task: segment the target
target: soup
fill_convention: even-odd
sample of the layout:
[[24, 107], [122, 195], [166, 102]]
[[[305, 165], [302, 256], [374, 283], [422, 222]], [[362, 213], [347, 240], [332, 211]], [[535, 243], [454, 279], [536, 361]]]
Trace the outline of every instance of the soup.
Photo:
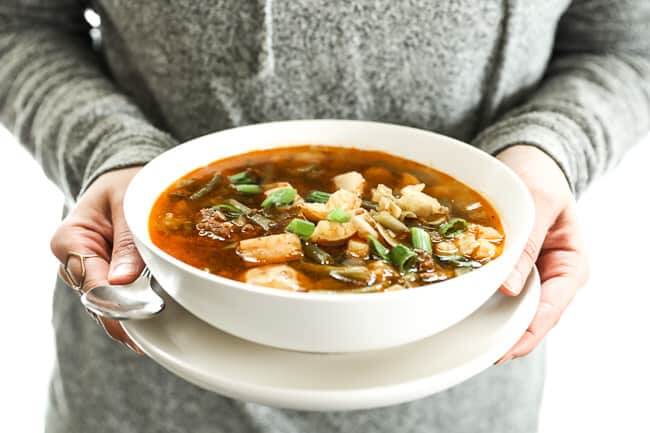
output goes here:
[[498, 215], [489, 203], [476, 192], [451, 177], [424, 165], [382, 152], [323, 146], [300, 146], [251, 152], [216, 161], [189, 173], [176, 181], [163, 192], [154, 204], [149, 221], [150, 236], [155, 245], [185, 263], [213, 274], [252, 284], [294, 291], [357, 293], [403, 290], [446, 280], [482, 267], [501, 254], [504, 242], [504, 235]]

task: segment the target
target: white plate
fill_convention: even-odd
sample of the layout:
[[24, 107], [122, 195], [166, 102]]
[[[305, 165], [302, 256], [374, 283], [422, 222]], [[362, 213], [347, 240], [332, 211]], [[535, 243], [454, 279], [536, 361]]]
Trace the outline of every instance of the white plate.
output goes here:
[[167, 296], [167, 308], [155, 319], [124, 322], [127, 333], [151, 358], [172, 372], [198, 386], [232, 398], [278, 407], [305, 410], [352, 410], [373, 408], [402, 403], [434, 394], [457, 384], [487, 369], [520, 338], [531, 321], [539, 301], [540, 291], [539, 275], [535, 269], [528, 278], [526, 287], [519, 297], [509, 298], [498, 293], [467, 319], [440, 333], [420, 341], [392, 349], [344, 354], [318, 354], [281, 350], [243, 340], [223, 332], [194, 317]]

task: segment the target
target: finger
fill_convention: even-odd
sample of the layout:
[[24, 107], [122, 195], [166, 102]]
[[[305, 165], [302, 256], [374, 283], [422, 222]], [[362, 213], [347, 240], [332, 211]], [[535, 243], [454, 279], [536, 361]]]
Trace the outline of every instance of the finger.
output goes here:
[[106, 261], [110, 260], [107, 251], [110, 250], [108, 241], [99, 232], [75, 225], [62, 224], [52, 238], [50, 246], [52, 252], [61, 264], [65, 264], [71, 252], [80, 253], [86, 255], [98, 255]]
[[132, 235], [127, 225], [125, 220], [121, 202], [117, 202], [112, 208], [113, 230], [113, 244], [111, 264], [109, 275], [109, 280], [111, 284], [126, 284], [135, 280], [140, 274], [144, 268], [144, 264], [135, 246]]
[[[108, 262], [99, 257], [89, 257], [84, 260], [86, 270], [86, 274], [83, 285], [82, 290], [84, 292], [100, 285], [108, 284], [107, 277], [109, 266]], [[114, 340], [123, 344], [133, 351], [138, 354], [143, 354], [139, 348], [128, 336], [119, 322], [100, 317], [97, 317], [98, 321], [108, 336]], [[75, 278], [80, 278], [80, 274], [74, 273], [80, 271], [80, 266], [70, 270], [72, 274]], [[79, 263], [74, 257], [70, 262]]]
[[551, 278], [542, 284], [542, 296], [536, 313], [531, 323], [525, 333], [519, 340], [499, 361], [497, 366], [518, 357], [526, 356], [534, 349], [557, 323], [565, 310], [575, 295], [578, 286], [578, 282], [573, 275]]
[[[67, 273], [60, 270], [59, 275], [68, 286], [77, 286], [83, 279], [82, 292], [90, 289], [107, 283], [107, 277], [109, 266], [105, 253], [107, 245], [103, 237], [94, 231], [79, 229], [73, 226], [69, 227], [64, 225], [53, 238], [51, 245], [53, 252], [62, 263], [61, 268], [67, 263]], [[114, 340], [123, 344], [136, 353], [142, 355], [142, 351], [128, 336], [119, 322], [98, 317], [97, 321], [102, 327], [108, 336]], [[83, 266], [79, 257], [74, 256], [67, 257], [71, 251], [88, 255], [99, 254], [103, 256], [88, 257], [84, 259]]]
[[117, 342], [121, 343], [128, 347], [132, 351], [139, 355], [145, 355], [141, 348], [127, 335], [122, 325], [119, 321], [99, 317], [98, 319], [100, 324], [108, 336]]
[[537, 222], [524, 248], [524, 250], [513, 270], [502, 285], [500, 289], [503, 294], [510, 296], [515, 296], [519, 294], [523, 288], [524, 284], [534, 265], [538, 257], [546, 235], [548, 230], [549, 224], [545, 223]]

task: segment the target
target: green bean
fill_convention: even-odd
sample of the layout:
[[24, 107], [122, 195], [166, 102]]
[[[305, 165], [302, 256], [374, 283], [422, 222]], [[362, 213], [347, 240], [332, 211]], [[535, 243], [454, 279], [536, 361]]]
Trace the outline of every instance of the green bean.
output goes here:
[[274, 221], [258, 213], [255, 213], [254, 210], [248, 207], [242, 203], [234, 199], [227, 199], [225, 202], [245, 215], [248, 219], [256, 224], [266, 231], [269, 231], [272, 226], [276, 224]]
[[306, 257], [318, 264], [323, 265], [330, 265], [333, 263], [333, 259], [331, 255], [314, 244], [310, 243], [303, 243], [303, 252]]
[[363, 266], [355, 266], [353, 267], [339, 267], [341, 268], [329, 272], [330, 277], [340, 281], [356, 284], [362, 284], [369, 285], [373, 283], [376, 275], [367, 268]]
[[478, 268], [482, 266], [480, 262], [472, 260], [462, 256], [436, 256], [439, 261], [444, 264], [451, 264], [458, 268]]
[[369, 235], [368, 238], [372, 251], [380, 258], [385, 260], [389, 260], [389, 251], [378, 239], [373, 236]]
[[378, 222], [385, 227], [397, 233], [404, 232], [408, 232], [408, 227], [398, 219], [393, 216], [389, 213], [384, 211], [376, 213], [371, 216]]
[[230, 205], [234, 207], [240, 211], [245, 214], [248, 214], [252, 212], [252, 209], [248, 207], [242, 203], [234, 199], [227, 199], [225, 202]]
[[317, 276], [330, 276], [334, 271], [337, 275], [346, 276], [360, 276], [369, 277], [370, 271], [364, 266], [337, 266], [316, 264], [303, 261], [295, 264], [296, 267], [301, 270]]
[[274, 221], [258, 213], [250, 213], [245, 215], [248, 219], [260, 226], [260, 227], [266, 231], [269, 231], [272, 226], [276, 224]]
[[211, 180], [207, 182], [204, 186], [192, 194], [189, 198], [191, 200], [198, 200], [202, 198], [211, 192], [221, 183], [222, 177], [219, 173], [215, 173]]

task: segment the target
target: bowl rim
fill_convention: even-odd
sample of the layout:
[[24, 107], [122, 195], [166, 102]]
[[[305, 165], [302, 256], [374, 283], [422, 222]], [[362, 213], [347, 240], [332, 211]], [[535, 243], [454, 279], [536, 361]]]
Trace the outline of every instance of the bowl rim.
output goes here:
[[[425, 134], [437, 139], [449, 141], [471, 153], [486, 164], [491, 164], [499, 168], [512, 182], [513, 187], [517, 188], [522, 195], [529, 218], [523, 223], [526, 236], [507, 244], [500, 256], [484, 266], [486, 267], [505, 260], [505, 256], [514, 254], [513, 250], [519, 251], [518, 257], [524, 249], [525, 243], [532, 232], [534, 221], [534, 204], [531, 194], [519, 176], [505, 164], [488, 153], [460, 140], [428, 130], [393, 123], [359, 120], [324, 119], [290, 120], [266, 122], [229, 128], [195, 137], [160, 154], [143, 166], [130, 181], [123, 202], [124, 215], [129, 229], [136, 240], [144, 245], [153, 253], [165, 261], [201, 279], [224, 286], [271, 297], [298, 300], [304, 302], [348, 303], [357, 302], [382, 302], [386, 299], [400, 298], [431, 290], [432, 286], [449, 286], [481, 279], [483, 267], [476, 270], [439, 283], [432, 283], [401, 291], [361, 293], [321, 293], [288, 291], [246, 283], [207, 272], [186, 263], [166, 252], [152, 242], [148, 232], [143, 236], [132, 229], [130, 206], [132, 206], [133, 185], [137, 185], [150, 169], [156, 165], [156, 161], [169, 158], [174, 154], [207, 139], [234, 134], [244, 129], [261, 129], [313, 123], [317, 124], [334, 123], [341, 125], [399, 128], [412, 134]], [[466, 185], [465, 181], [442, 170], [425, 163], [425, 164], [448, 175]], [[272, 147], [283, 148], [304, 146], [306, 144], [286, 144]], [[251, 151], [236, 152], [217, 160], [243, 154]], [[146, 228], [152, 210], [148, 208]], [[334, 147], [352, 147], [336, 144], [327, 144]], [[398, 155], [394, 155], [409, 160], [413, 159]], [[479, 192], [485, 200], [492, 201]], [[164, 189], [156, 193], [157, 198]]]

